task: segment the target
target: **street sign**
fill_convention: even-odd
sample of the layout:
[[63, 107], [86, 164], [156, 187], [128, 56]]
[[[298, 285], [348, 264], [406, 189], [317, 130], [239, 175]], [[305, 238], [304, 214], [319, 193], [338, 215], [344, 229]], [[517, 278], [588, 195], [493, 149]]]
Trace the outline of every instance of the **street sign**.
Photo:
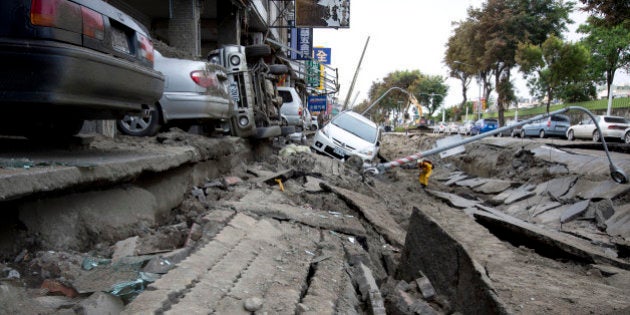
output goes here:
[[316, 88], [320, 86], [320, 65], [317, 61], [311, 60], [306, 60], [305, 64], [306, 68], [307, 76], [307, 86], [312, 87]]
[[313, 28], [291, 28], [291, 48], [300, 52], [300, 54], [298, 54], [293, 51], [291, 53], [291, 59], [296, 60], [305, 60], [310, 59], [312, 51], [313, 41]]
[[313, 95], [309, 95], [307, 99], [308, 108], [310, 112], [322, 112], [326, 111], [327, 107], [327, 100], [326, 95], [319, 95], [317, 96]]
[[331, 64], [331, 48], [328, 48], [316, 47], [314, 48], [313, 49], [313, 58], [316, 59], [319, 63], [329, 65]]

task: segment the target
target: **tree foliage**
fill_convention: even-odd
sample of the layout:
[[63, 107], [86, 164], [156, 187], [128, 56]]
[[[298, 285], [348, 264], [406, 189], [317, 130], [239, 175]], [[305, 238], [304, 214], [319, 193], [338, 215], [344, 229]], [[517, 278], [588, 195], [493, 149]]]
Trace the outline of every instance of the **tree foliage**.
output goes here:
[[620, 25], [609, 27], [603, 26], [596, 17], [591, 17], [587, 20], [587, 24], [580, 25], [577, 31], [587, 35], [582, 39], [582, 43], [589, 49], [593, 60], [591, 66], [596, 76], [594, 79], [604, 78], [607, 85], [607, 90], [610, 91], [610, 87], [614, 79], [615, 71], [620, 68], [624, 68], [630, 71], [630, 28], [625, 28]]
[[383, 96], [391, 87], [398, 87], [414, 95], [419, 102], [427, 109], [427, 115], [431, 116], [441, 105], [448, 90], [444, 77], [426, 75], [417, 70], [393, 71], [380, 81], [373, 82], [369, 92], [370, 103], [373, 103], [380, 99], [379, 104], [370, 110], [370, 114], [374, 116], [381, 115], [386, 118], [391, 114], [397, 118], [402, 114], [404, 110], [408, 105], [408, 97], [406, 94], [396, 90], [390, 91], [387, 95]]
[[589, 62], [589, 57], [588, 50], [580, 44], [566, 43], [559, 38], [552, 35], [540, 45], [520, 43], [516, 52], [515, 59], [520, 66], [520, 69], [525, 75], [529, 79], [528, 83], [530, 88], [540, 96], [546, 96], [547, 100], [546, 105], [547, 113], [551, 102], [555, 98], [558, 91], [566, 84], [570, 82], [578, 82], [585, 77], [586, 67]]
[[619, 26], [630, 30], [630, 2], [627, 0], [579, 0], [586, 6], [582, 9], [589, 12], [598, 19], [593, 21], [599, 26], [610, 27]]

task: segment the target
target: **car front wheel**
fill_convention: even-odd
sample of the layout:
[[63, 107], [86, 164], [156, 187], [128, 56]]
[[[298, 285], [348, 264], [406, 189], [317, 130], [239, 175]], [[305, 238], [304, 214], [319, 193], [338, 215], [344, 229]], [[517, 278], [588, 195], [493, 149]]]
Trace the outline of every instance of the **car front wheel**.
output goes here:
[[624, 141], [626, 144], [630, 144], [630, 130], [628, 133], [627, 131], [624, 137]]
[[569, 132], [567, 134], [567, 139], [570, 141], [574, 141], [575, 139], [574, 135], [574, 131], [573, 130], [569, 130]]
[[137, 116], [127, 115], [123, 117], [123, 119], [117, 121], [117, 128], [124, 134], [134, 136], [154, 136], [159, 130], [161, 126], [160, 121], [160, 115], [157, 106], [151, 106], [148, 110], [143, 112], [142, 116]]

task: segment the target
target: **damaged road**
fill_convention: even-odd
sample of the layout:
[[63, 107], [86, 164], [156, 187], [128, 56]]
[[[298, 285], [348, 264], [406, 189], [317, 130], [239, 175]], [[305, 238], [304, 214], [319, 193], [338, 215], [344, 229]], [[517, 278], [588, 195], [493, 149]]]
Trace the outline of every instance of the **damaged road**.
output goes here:
[[[402, 167], [372, 178], [348, 164], [310, 153], [306, 148], [278, 143], [253, 144], [230, 138], [210, 139], [175, 131], [150, 139], [94, 140], [82, 149], [85, 153], [106, 151], [187, 152], [181, 162], [171, 158], [159, 165], [135, 160], [135, 172], [109, 172], [104, 164], [97, 160], [87, 169], [57, 162], [52, 166], [77, 175], [58, 188], [40, 189], [35, 195], [24, 189], [4, 199], [0, 300], [0, 313], [73, 314], [99, 312], [130, 314], [147, 313], [314, 313], [378, 314], [525, 313], [622, 313], [630, 311], [629, 217], [628, 185], [618, 185], [607, 178], [607, 165], [601, 154], [552, 147], [538, 141], [495, 138], [468, 144], [464, 154], [434, 161], [435, 171], [426, 190], [418, 182], [418, 169]], [[432, 147], [438, 138], [435, 134], [385, 134], [382, 156], [393, 159]], [[38, 162], [26, 169], [5, 167], [2, 175], [43, 172], [45, 158], [29, 158]], [[625, 170], [630, 170], [630, 157], [617, 152], [612, 158]], [[3, 161], [25, 157], [6, 155]], [[51, 187], [33, 183], [33, 187]]]

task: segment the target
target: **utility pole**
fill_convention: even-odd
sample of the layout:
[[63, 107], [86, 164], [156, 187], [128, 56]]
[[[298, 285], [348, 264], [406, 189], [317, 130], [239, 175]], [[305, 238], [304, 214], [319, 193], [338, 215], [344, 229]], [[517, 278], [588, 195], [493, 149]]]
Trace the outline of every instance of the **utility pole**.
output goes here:
[[362, 53], [359, 62], [355, 71], [354, 76], [349, 89], [346, 96], [346, 99], [343, 106], [342, 111], [346, 110], [349, 104], [349, 100], [353, 90], [358, 74], [363, 58], [365, 54], [366, 49], [369, 42], [370, 37], [368, 36]]

